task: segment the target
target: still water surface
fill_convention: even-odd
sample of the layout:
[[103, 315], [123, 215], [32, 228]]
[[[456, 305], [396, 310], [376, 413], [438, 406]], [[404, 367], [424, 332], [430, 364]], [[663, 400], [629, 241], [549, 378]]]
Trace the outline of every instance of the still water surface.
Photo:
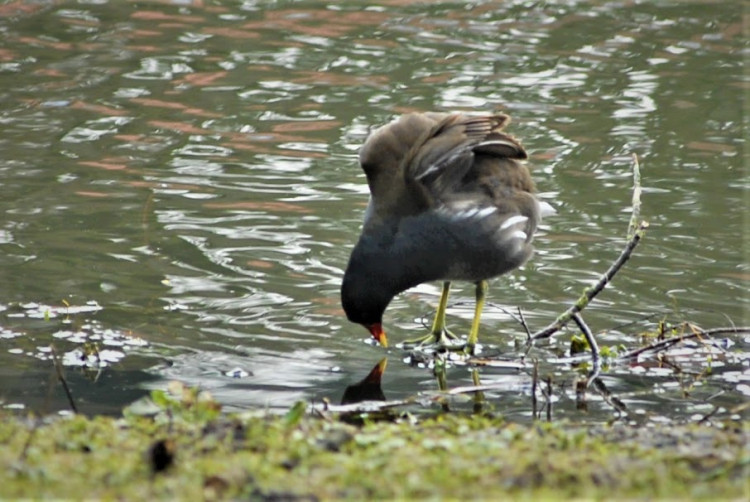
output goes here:
[[[379, 2], [236, 2], [4, 1], [0, 11], [0, 403], [48, 413], [68, 408], [63, 393], [51, 381], [50, 343], [58, 349], [81, 412], [111, 414], [174, 378], [207, 389], [229, 409], [283, 410], [299, 399], [340, 399], [345, 387], [363, 378], [384, 355], [389, 361], [382, 386], [391, 400], [437, 389], [431, 370], [409, 365], [404, 350], [373, 347], [362, 328], [348, 324], [339, 306], [339, 281], [358, 232], [368, 193], [355, 157], [369, 130], [408, 110], [504, 110], [515, 119], [509, 128], [527, 147], [541, 196], [558, 209], [537, 237], [537, 255], [522, 269], [492, 282], [480, 339], [517, 363], [523, 354], [524, 329], [510, 316], [520, 307], [533, 330], [545, 326], [604, 271], [623, 247], [630, 210], [633, 152], [641, 157], [644, 192], [642, 214], [652, 227], [629, 264], [584, 315], [603, 345], [637, 347], [638, 333], [657, 320], [690, 320], [705, 328], [748, 324], [748, 174], [744, 163], [743, 98], [748, 89], [740, 2], [575, 2], [567, 1]], [[606, 368], [602, 379], [634, 412], [657, 420], [703, 416], [717, 406], [730, 409], [750, 396], [749, 337], [733, 334], [711, 349], [684, 346], [670, 355], [676, 368], [651, 362]], [[612, 408], [595, 395], [586, 414], [574, 406], [574, 372], [554, 359], [566, 350], [567, 332], [529, 353], [541, 362], [540, 375], [553, 377], [557, 417], [603, 421], [615, 415]], [[396, 298], [384, 319], [392, 342], [421, 335], [438, 298], [438, 286], [431, 283]], [[482, 382], [499, 384], [487, 397], [492, 407], [519, 421], [530, 418], [531, 368], [481, 370]], [[448, 318], [454, 332], [468, 332], [473, 303], [473, 286], [457, 284]], [[468, 368], [456, 365], [448, 370], [449, 386], [471, 384]], [[98, 346], [99, 360], [82, 356]]]

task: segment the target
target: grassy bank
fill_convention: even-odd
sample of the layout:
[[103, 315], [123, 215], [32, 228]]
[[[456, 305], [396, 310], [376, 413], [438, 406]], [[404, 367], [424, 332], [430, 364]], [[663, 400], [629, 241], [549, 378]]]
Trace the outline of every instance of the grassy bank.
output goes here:
[[377, 499], [405, 499], [426, 498], [535, 499], [587, 498], [602, 499], [682, 499], [747, 500], [750, 453], [746, 445], [750, 424], [736, 421], [698, 425], [663, 425], [637, 426], [622, 424], [587, 426], [559, 423], [512, 424], [496, 417], [444, 414], [417, 420], [407, 415], [392, 420], [351, 425], [333, 416], [309, 416], [301, 407], [284, 416], [225, 416], [210, 403], [176, 407], [164, 402], [157, 416], [146, 417], [127, 414], [121, 419], [76, 416], [38, 420], [4, 411], [0, 428], [0, 498], [142, 499], [188, 499], [249, 498], [254, 500]]

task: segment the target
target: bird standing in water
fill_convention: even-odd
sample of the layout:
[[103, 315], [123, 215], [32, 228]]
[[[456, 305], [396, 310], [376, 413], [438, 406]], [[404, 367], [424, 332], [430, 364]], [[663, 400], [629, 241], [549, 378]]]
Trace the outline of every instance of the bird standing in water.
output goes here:
[[443, 289], [431, 333], [420, 341], [447, 345], [454, 337], [445, 327], [445, 314], [451, 281], [463, 280], [476, 283], [476, 303], [474, 316], [466, 346], [472, 353], [478, 339], [479, 323], [488, 287], [487, 280], [519, 267], [533, 254], [531, 240], [543, 213], [528, 169], [521, 161], [528, 157], [520, 142], [502, 130], [510, 120], [505, 114], [409, 113], [372, 132], [360, 151], [359, 162], [366, 175], [371, 196], [364, 218], [362, 233], [351, 254], [341, 288], [342, 305], [350, 321], [364, 325], [378, 342], [387, 347], [387, 338], [382, 326], [382, 318], [387, 306], [397, 294], [424, 282], [442, 280]]

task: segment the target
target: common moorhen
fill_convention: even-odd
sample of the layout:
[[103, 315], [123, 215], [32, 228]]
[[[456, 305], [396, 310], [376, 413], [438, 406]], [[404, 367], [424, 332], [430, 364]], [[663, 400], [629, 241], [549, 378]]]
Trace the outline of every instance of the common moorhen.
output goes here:
[[505, 114], [430, 113], [406, 114], [372, 132], [360, 151], [359, 162], [366, 175], [371, 195], [365, 214], [362, 233], [350, 257], [341, 288], [342, 305], [350, 321], [364, 325], [376, 340], [387, 347], [387, 338], [382, 326], [382, 314], [395, 295], [424, 282], [443, 280], [443, 290], [431, 334], [423, 340], [444, 344], [452, 336], [444, 327], [450, 280], [464, 280], [476, 282], [476, 308], [466, 347], [472, 352], [477, 342], [480, 318], [487, 289], [487, 279], [503, 274], [523, 264], [533, 253], [531, 241], [542, 215], [542, 207], [534, 195], [534, 184], [526, 166], [521, 161], [528, 156], [518, 140], [502, 131], [511, 119]]

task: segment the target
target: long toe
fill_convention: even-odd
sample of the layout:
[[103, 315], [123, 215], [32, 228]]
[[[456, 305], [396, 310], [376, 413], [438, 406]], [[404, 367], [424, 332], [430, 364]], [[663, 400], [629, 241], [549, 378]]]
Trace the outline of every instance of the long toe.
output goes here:
[[432, 332], [422, 337], [408, 340], [404, 342], [403, 347], [409, 349], [417, 348], [424, 349], [431, 349], [464, 350], [465, 342], [458, 336], [446, 329], [443, 329], [438, 332]]

